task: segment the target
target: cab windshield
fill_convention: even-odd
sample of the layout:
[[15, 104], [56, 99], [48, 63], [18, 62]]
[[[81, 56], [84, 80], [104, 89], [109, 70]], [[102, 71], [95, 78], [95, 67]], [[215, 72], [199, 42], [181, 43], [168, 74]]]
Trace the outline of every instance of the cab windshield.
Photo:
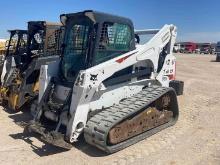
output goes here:
[[26, 52], [27, 40], [27, 34], [25, 33], [21, 35], [18, 46], [18, 51], [21, 55], [22, 54]]
[[30, 51], [32, 55], [37, 55], [41, 53], [43, 53], [44, 41], [44, 30], [39, 29], [37, 30], [32, 34], [30, 36]]
[[9, 54], [14, 54], [16, 52], [16, 48], [18, 44], [18, 38], [19, 38], [17, 33], [16, 33], [12, 35], [10, 40], [8, 44], [7, 46], [6, 44], [6, 48], [9, 50]]
[[83, 69], [85, 68], [86, 56], [88, 46], [89, 26], [84, 23], [78, 24], [74, 23], [69, 29], [66, 29], [66, 37], [64, 46], [65, 46], [62, 62], [62, 66], [61, 68], [63, 77], [68, 81], [72, 82], [73, 81], [74, 81], [77, 75], [78, 71]]
[[12, 34], [12, 35], [9, 42], [6, 45], [6, 49], [8, 49], [8, 54], [10, 55], [14, 54], [12, 55], [17, 54], [22, 54], [26, 52], [27, 38], [27, 34], [25, 33], [21, 34], [16, 33]]

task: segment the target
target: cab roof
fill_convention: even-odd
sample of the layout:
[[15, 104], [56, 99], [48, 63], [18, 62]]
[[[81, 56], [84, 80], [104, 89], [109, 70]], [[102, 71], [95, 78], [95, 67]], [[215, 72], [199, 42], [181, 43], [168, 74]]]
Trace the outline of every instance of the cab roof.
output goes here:
[[60, 26], [62, 25], [62, 24], [58, 22], [54, 22], [42, 21], [29, 21], [28, 24], [34, 25], [38, 25], [51, 26], [55, 26], [53, 25], [57, 26], [55, 25]]
[[11, 30], [8, 30], [8, 32], [12, 32], [17, 33], [15, 32], [20, 33], [27, 33], [27, 30], [19, 29], [15, 29]]
[[71, 18], [84, 17], [88, 17], [93, 23], [108, 22], [114, 22], [130, 25], [132, 28], [133, 26], [133, 25], [132, 21], [128, 18], [115, 15], [105, 13], [91, 10], [85, 10], [85, 11], [74, 13], [64, 14], [60, 15], [61, 22], [64, 23], [63, 18], [64, 17]]

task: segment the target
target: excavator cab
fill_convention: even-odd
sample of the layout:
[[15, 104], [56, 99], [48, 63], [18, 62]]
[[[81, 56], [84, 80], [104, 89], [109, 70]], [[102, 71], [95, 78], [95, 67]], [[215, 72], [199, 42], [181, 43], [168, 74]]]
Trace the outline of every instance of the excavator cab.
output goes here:
[[[50, 64], [42, 65], [40, 75], [39, 84], [39, 95], [37, 100], [32, 104], [31, 109], [34, 119], [26, 126], [25, 131], [34, 132], [40, 134], [43, 140], [56, 146], [67, 149], [71, 149], [71, 143], [75, 142], [81, 134], [84, 134], [86, 142], [106, 152], [112, 153], [118, 151], [176, 123], [178, 116], [178, 107], [176, 94], [173, 88], [169, 88], [169, 84], [175, 75], [175, 58], [172, 53], [174, 43], [176, 36], [176, 27], [173, 25], [166, 25], [160, 30], [143, 30], [135, 33], [132, 21], [126, 18], [89, 10], [82, 12], [70, 14], [63, 14], [60, 18], [65, 30], [60, 61], [56, 64]], [[149, 33], [151, 32], [156, 33], [149, 41], [142, 45], [136, 45], [137, 36], [143, 33]]]
[[[48, 62], [55, 61], [59, 58], [59, 54], [58, 49], [56, 44], [57, 34], [60, 30], [61, 24], [57, 23], [51, 23], [44, 21], [29, 21], [28, 24], [28, 31], [26, 31], [26, 42], [24, 43], [22, 39], [19, 38], [20, 34], [12, 33], [8, 48], [8, 54], [13, 53], [10, 51], [13, 45], [19, 45], [19, 48], [16, 48], [15, 51], [17, 55], [13, 55], [10, 59], [10, 63], [6, 63], [4, 71], [5, 75], [2, 75], [2, 79], [1, 94], [3, 102], [10, 108], [17, 111], [21, 109], [23, 105], [37, 96], [39, 91], [38, 86], [38, 82], [40, 71], [40, 66]], [[18, 43], [15, 44], [15, 40]], [[18, 38], [18, 42], [16, 39]], [[20, 51], [24, 50], [24, 52]], [[50, 56], [53, 55], [53, 57]]]

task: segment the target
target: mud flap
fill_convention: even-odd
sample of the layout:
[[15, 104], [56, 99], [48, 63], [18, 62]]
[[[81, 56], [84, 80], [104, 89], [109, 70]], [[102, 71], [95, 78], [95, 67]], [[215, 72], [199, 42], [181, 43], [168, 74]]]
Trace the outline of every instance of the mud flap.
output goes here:
[[183, 95], [184, 86], [184, 82], [183, 81], [173, 80], [174, 81], [170, 81], [169, 86], [170, 87], [172, 87], [175, 91], [177, 95], [177, 96], [182, 95]]

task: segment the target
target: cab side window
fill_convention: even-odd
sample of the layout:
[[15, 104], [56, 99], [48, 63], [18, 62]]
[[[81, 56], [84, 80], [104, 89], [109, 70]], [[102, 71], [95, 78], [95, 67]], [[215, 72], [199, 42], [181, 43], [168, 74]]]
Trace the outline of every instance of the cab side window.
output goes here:
[[98, 50], [95, 56], [95, 64], [98, 64], [104, 62], [120, 55], [129, 51], [130, 49], [130, 43], [132, 39], [131, 33], [131, 29], [128, 25], [116, 23], [106, 22], [104, 22], [102, 26], [100, 38], [98, 48]]

